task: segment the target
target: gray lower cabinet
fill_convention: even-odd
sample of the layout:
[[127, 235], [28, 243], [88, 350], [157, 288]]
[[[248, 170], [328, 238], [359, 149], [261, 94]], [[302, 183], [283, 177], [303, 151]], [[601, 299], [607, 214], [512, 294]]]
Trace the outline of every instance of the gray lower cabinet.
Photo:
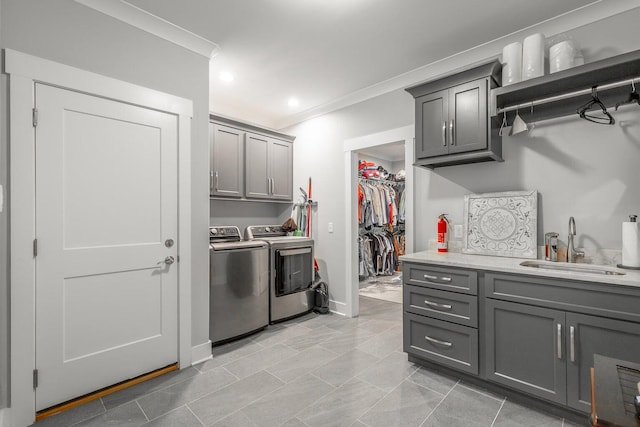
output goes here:
[[479, 374], [478, 318], [477, 273], [473, 271], [404, 263], [403, 268], [404, 285], [403, 290], [403, 306], [404, 310], [403, 323], [403, 349], [409, 354], [475, 375]]
[[246, 133], [246, 197], [251, 198], [292, 200], [292, 144], [262, 135]]
[[546, 277], [479, 271], [442, 265], [404, 262], [403, 267], [404, 351], [412, 356], [475, 375], [481, 379], [561, 406], [586, 413], [590, 412], [590, 371], [596, 354], [636, 363], [640, 363], [640, 288]]
[[562, 404], [566, 404], [566, 368], [563, 338], [565, 314], [561, 311], [497, 300], [487, 299], [485, 303], [486, 321], [486, 350], [485, 359], [487, 379], [536, 396]]
[[590, 369], [593, 365], [594, 354], [635, 362], [640, 360], [640, 292], [633, 288], [590, 282], [585, 282], [496, 273], [485, 273], [486, 297], [484, 301], [486, 323], [486, 346], [485, 363], [487, 379], [566, 406], [584, 412], [590, 412]]
[[594, 366], [594, 354], [596, 354], [627, 361], [640, 362], [640, 324], [574, 313], [566, 313], [567, 355], [568, 360], [567, 369], [567, 405], [587, 413], [590, 409], [590, 368]]
[[487, 299], [485, 303], [487, 336], [486, 359], [487, 378], [515, 389], [585, 412], [590, 412], [590, 368], [594, 365], [593, 355], [598, 354], [622, 360], [637, 361], [640, 356], [640, 325], [635, 323], [497, 300]]
[[238, 129], [221, 125], [210, 123], [210, 195], [217, 196], [240, 198], [244, 195], [244, 132]]

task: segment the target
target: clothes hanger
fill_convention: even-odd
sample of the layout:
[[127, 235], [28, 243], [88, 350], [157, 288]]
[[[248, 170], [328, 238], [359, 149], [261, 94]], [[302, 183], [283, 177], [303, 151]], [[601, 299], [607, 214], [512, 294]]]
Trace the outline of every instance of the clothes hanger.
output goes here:
[[632, 103], [636, 103], [640, 106], [640, 94], [637, 93], [635, 85], [634, 80], [631, 80], [632, 91], [628, 96], [628, 97], [626, 101], [620, 103], [616, 103], [615, 108], [616, 112], [617, 111], [619, 106]]
[[[605, 105], [599, 100], [597, 92], [597, 86], [592, 86], [592, 99], [582, 106], [577, 109], [577, 114], [583, 119], [594, 123], [611, 125], [615, 124], [615, 120], [607, 110]], [[600, 113], [596, 110], [593, 110], [594, 106], [596, 108], [600, 108], [602, 115], [597, 115]]]
[[503, 136], [504, 134], [503, 130], [508, 126], [506, 118], [506, 112], [503, 112], [503, 117], [502, 121], [498, 134], [499, 136]]

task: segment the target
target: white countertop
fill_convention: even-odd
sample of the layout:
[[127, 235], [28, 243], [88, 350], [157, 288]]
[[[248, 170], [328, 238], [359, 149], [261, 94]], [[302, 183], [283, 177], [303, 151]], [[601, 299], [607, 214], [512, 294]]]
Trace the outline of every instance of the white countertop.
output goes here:
[[[491, 256], [464, 254], [455, 252], [441, 253], [434, 251], [424, 251], [400, 256], [399, 260], [405, 262], [426, 263], [436, 265], [459, 267], [472, 269], [512, 273], [551, 278], [559, 278], [629, 286], [640, 287], [640, 270], [623, 269], [610, 266], [605, 266], [625, 273], [624, 275], [615, 275], [570, 271], [556, 270], [521, 266], [520, 263], [524, 261], [535, 261], [530, 259]], [[560, 265], [560, 264], [573, 265], [568, 263], [540, 261], [544, 263]], [[596, 269], [603, 266], [593, 265]], [[593, 264], [581, 264], [590, 266]]]

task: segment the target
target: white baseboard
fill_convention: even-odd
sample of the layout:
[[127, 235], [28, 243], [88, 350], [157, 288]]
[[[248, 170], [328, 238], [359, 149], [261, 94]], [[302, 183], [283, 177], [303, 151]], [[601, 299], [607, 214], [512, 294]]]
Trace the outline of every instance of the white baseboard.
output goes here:
[[192, 347], [192, 355], [191, 359], [192, 361], [192, 365], [198, 364], [203, 362], [212, 358], [212, 344], [210, 340], [202, 344]]
[[329, 308], [331, 312], [345, 316], [347, 315], [347, 307], [346, 303], [338, 301], [330, 300], [329, 303]]
[[10, 427], [10, 415], [9, 417], [10, 408], [3, 408], [1, 409], [0, 410], [0, 427]]

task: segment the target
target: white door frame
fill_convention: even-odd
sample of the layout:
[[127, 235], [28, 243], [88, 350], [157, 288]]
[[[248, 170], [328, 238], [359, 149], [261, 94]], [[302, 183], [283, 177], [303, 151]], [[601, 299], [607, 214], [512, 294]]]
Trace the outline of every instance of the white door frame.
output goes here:
[[178, 119], [178, 255], [178, 363], [183, 367], [191, 366], [191, 188], [190, 167], [191, 119], [193, 115], [193, 105], [192, 101], [8, 49], [5, 49], [5, 70], [9, 77], [10, 209], [10, 233], [11, 339], [10, 348], [11, 426], [29, 425], [35, 421], [35, 392], [32, 378], [35, 361], [35, 260], [33, 254], [33, 241], [36, 235], [35, 224], [35, 138], [32, 111], [34, 105], [35, 83], [39, 82], [158, 110], [175, 115]]
[[404, 141], [405, 145], [405, 153], [406, 173], [405, 190], [409, 196], [405, 201], [405, 227], [407, 231], [405, 235], [405, 249], [407, 254], [413, 252], [414, 233], [413, 198], [414, 169], [412, 165], [414, 157], [414, 141], [415, 127], [411, 125], [378, 133], [345, 140], [344, 145], [344, 153], [345, 177], [347, 177], [347, 184], [345, 194], [345, 237], [346, 259], [345, 276], [346, 298], [346, 316], [355, 317], [359, 315], [359, 305], [358, 270], [357, 266], [358, 252], [357, 237], [358, 233], [357, 212], [357, 194], [356, 189], [358, 184], [357, 151], [367, 148], [383, 145], [395, 142]]

